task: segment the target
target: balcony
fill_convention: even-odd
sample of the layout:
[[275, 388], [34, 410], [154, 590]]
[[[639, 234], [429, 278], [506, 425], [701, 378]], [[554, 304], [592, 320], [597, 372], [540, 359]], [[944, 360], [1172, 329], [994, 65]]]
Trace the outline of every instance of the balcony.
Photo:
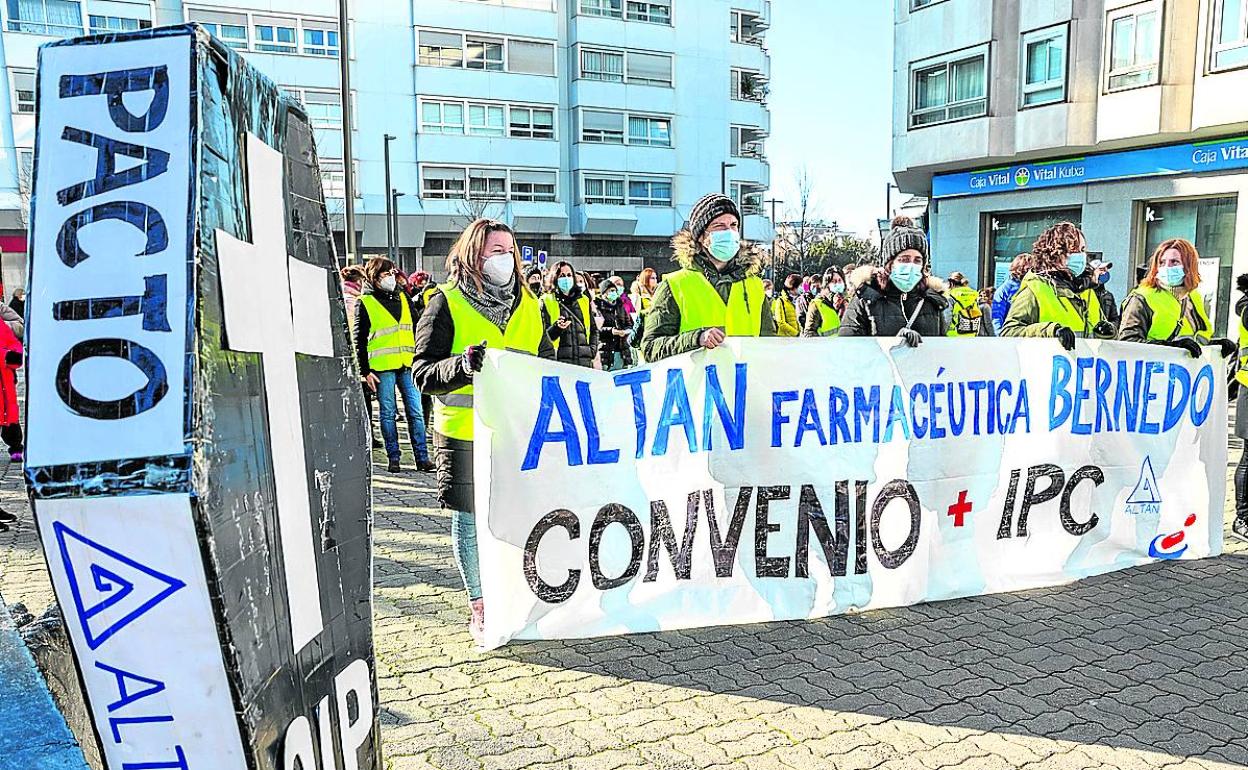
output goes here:
[[766, 105], [769, 92], [769, 77], [761, 72], [733, 69], [731, 78], [730, 93], [731, 98], [738, 101], [751, 101]]
[[770, 21], [764, 15], [751, 13], [746, 11], [734, 11], [731, 30], [731, 38], [732, 42], [765, 48], [765, 36], [770, 27]]

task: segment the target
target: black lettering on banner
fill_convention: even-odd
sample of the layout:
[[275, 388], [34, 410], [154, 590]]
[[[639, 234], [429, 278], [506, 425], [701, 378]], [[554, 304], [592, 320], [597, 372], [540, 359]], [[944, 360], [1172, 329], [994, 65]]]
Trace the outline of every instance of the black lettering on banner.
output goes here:
[[1011, 470], [1010, 480], [998, 531], [996, 536], [998, 540], [1010, 538], [1013, 526], [1013, 515], [1021, 473], [1020, 469]]
[[530, 534], [525, 544], [523, 568], [529, 586], [538, 599], [549, 604], [559, 604], [569, 599], [578, 587], [581, 571], [577, 569], [569, 569], [567, 578], [562, 584], [555, 586], [548, 584], [540, 577], [537, 567], [537, 552], [541, 541], [546, 533], [555, 528], [563, 528], [568, 534], [570, 540], [577, 540], [580, 536], [580, 527], [579, 520], [574, 513], [565, 509], [558, 509], [547, 514], [539, 520]]
[[753, 493], [753, 487], [741, 487], [725, 539], [719, 531], [711, 490], [704, 491], [704, 507], [706, 511], [710, 536], [710, 546], [715, 567], [715, 573], [718, 578], [726, 578], [732, 576], [735, 559], [748, 510]]
[[[166, 115], [169, 101], [169, 90], [167, 66], [155, 66], [83, 75], [63, 75], [59, 82], [59, 97], [64, 98], [105, 94], [110, 117], [115, 126], [127, 132], [147, 132], [155, 129], [162, 123]], [[153, 91], [152, 98], [147, 110], [141, 115], [135, 116], [125, 105], [123, 99], [125, 92]]]
[[849, 528], [848, 501], [838, 494], [835, 500], [835, 535], [832, 531], [813, 486], [802, 485], [799, 497], [796, 546], [794, 560], [794, 576], [800, 578], [809, 578], [808, 558], [809, 554], [809, 532], [813, 528], [822, 549], [831, 576], [838, 577], [845, 575], [848, 560]]
[[[866, 505], [868, 484], [864, 481], [856, 481], [855, 489], [855, 574], [860, 575], [866, 574], [868, 570], [867, 559], [867, 538], [868, 534]], [[838, 498], [848, 494], [848, 482], [838, 482], [837, 493]]]
[[789, 573], [790, 557], [767, 557], [767, 540], [770, 534], [780, 530], [780, 525], [769, 522], [769, 503], [774, 500], [786, 500], [790, 498], [791, 486], [772, 486], [758, 488], [755, 529], [755, 573], [757, 577], [786, 578]]
[[168, 229], [158, 210], [140, 202], [130, 201], [114, 201], [99, 204], [69, 216], [63, 224], [58, 234], [56, 245], [58, 257], [67, 267], [74, 267], [91, 256], [80, 247], [79, 240], [79, 231], [87, 225], [106, 220], [114, 220], [126, 222], [145, 235], [146, 242], [143, 250], [134, 256], [146, 256], [164, 251], [168, 246]]
[[58, 301], [53, 304], [53, 319], [61, 321], [94, 320], [138, 315], [142, 317], [141, 325], [145, 331], [164, 332], [172, 331], [168, 321], [167, 302], [167, 275], [144, 277], [145, 286], [143, 295], [137, 295]]
[[[140, 183], [167, 172], [170, 154], [165, 151], [110, 138], [70, 126], [63, 129], [62, 136], [64, 140], [93, 147], [98, 151], [95, 178], [69, 186], [57, 192], [57, 201], [64, 206], [102, 193]], [[141, 162], [122, 171], [117, 171], [116, 159], [119, 154]]]
[[670, 556], [676, 580], [688, 580], [691, 576], [691, 561], [698, 517], [700, 493], [695, 491], [688, 494], [686, 523], [680, 547], [677, 547], [672, 521], [666, 504], [662, 501], [651, 501], [651, 537], [649, 543], [647, 573], [642, 582], [654, 582], [658, 577], [660, 547], [665, 547]]
[[1071, 498], [1078, 485], [1084, 481], [1092, 481], [1097, 488], [1105, 482], [1104, 472], [1097, 466], [1084, 466], [1076, 471], [1071, 477], [1063, 492], [1060, 504], [1060, 518], [1063, 526], [1068, 533], [1075, 536], [1081, 536], [1089, 532], [1097, 526], [1099, 518], [1095, 511], [1090, 512], [1088, 520], [1082, 524], [1074, 520], [1071, 511]]
[[[167, 374], [164, 365], [153, 351], [137, 342], [116, 338], [102, 338], [78, 342], [63, 356], [58, 367], [56, 382], [57, 392], [63, 402], [78, 415], [94, 419], [107, 420], [125, 419], [146, 412], [158, 404], [168, 392]], [[94, 357], [110, 357], [128, 361], [147, 377], [146, 384], [128, 396], [108, 401], [98, 400], [84, 395], [74, 388], [71, 379], [73, 366]]]
[[[921, 509], [916, 490], [909, 482], [902, 480], [895, 480], [888, 483], [879, 494], [872, 509], [871, 522], [871, 537], [877, 558], [885, 569], [896, 569], [906, 562], [912, 555], [919, 540], [921, 524]], [[880, 527], [884, 511], [893, 499], [900, 499], [906, 502], [909, 515], [909, 531], [905, 540], [897, 549], [890, 551], [883, 545], [880, 534]]]
[[[1057, 498], [1065, 485], [1065, 474], [1059, 466], [1050, 464], [1046, 464], [1029, 468], [1023, 499], [1020, 506], [1016, 537], [1026, 537], [1028, 533], [1028, 521], [1031, 508]], [[1039, 493], [1035, 492], [1036, 482], [1040, 477], [1047, 477], [1050, 483], [1048, 487]]]
[[[602, 507], [597, 514], [591, 527], [589, 546], [589, 559], [592, 582], [595, 588], [602, 591], [610, 590], [626, 584], [638, 574], [643, 557], [644, 533], [640, 522], [635, 513], [628, 508], [618, 503], [612, 503]], [[628, 532], [631, 542], [629, 563], [621, 575], [615, 578], [608, 578], [602, 573], [600, 561], [601, 542], [606, 529], [613, 524], [622, 524]]]

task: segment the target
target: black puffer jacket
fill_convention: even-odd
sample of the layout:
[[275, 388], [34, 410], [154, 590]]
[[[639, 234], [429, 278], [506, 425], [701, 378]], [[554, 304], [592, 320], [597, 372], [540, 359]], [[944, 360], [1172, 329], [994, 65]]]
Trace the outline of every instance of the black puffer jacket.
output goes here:
[[[599, 340], [598, 330], [593, 320], [593, 300], [588, 300], [588, 306], [590, 311], [588, 328], [579, 302], [583, 295], [579, 286], [574, 286], [569, 294], [564, 295], [556, 290], [553, 294], [560, 307], [559, 315], [553, 319], [548, 309], [546, 297], [542, 298], [542, 306], [543, 321], [548, 331], [548, 337], [556, 347], [556, 359], [561, 362], [584, 367], [592, 367], [594, 362]], [[559, 318], [567, 318], [572, 322], [566, 329], [562, 329], [554, 323]]]
[[838, 336], [847, 337], [864, 336], [895, 337], [918, 312], [911, 328], [924, 337], [944, 337], [949, 325], [946, 313], [948, 301], [944, 295], [945, 286], [939, 279], [929, 276], [905, 296], [887, 280], [887, 274], [877, 268], [863, 267], [852, 272], [849, 283], [855, 293], [843, 316]]

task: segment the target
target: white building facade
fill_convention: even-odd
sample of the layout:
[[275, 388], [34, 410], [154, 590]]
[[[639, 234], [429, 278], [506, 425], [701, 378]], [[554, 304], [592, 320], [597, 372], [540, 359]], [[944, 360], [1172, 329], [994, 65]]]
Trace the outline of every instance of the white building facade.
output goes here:
[[[670, 254], [668, 243], [699, 196], [724, 188], [744, 207], [746, 236], [764, 241], [773, 237], [761, 203], [771, 175], [762, 146], [771, 126], [766, 101], [770, 62], [764, 42], [771, 15], [768, 0], [352, 0], [349, 27], [357, 251], [364, 256], [387, 253], [385, 136], [390, 134], [390, 182], [397, 208], [397, 248], [401, 267], [443, 274], [443, 261], [456, 234], [477, 215], [512, 223], [524, 254], [571, 261], [581, 270], [633, 274], [646, 265], [665, 270]], [[58, 37], [198, 21], [306, 104], [315, 128], [328, 205], [342, 250], [344, 217], [343, 107], [339, 92], [338, 0], [1, 0], [0, 67], [6, 80], [7, 119], [0, 135], [0, 246], [6, 295], [23, 283], [35, 112], [33, 85], [38, 46]]]
[[1233, 276], [1248, 269], [1248, 43], [1248, 0], [896, 0], [894, 175], [903, 191], [931, 197], [928, 215], [936, 271], [961, 271], [985, 286], [1002, 283], [1010, 260], [1027, 250], [1046, 226], [1067, 219], [1082, 225], [1091, 250], [1116, 265], [1110, 286], [1121, 299], [1158, 243], [1173, 237], [1188, 238], [1201, 250], [1203, 287], [1220, 330], [1230, 329]]

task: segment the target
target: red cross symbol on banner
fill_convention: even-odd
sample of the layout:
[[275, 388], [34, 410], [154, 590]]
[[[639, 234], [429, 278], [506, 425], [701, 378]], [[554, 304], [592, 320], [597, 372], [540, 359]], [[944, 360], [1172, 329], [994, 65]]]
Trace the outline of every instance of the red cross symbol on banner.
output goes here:
[[973, 508], [973, 504], [967, 500], [968, 491], [964, 490], [959, 493], [958, 502], [948, 508], [948, 515], [954, 517], [954, 527], [962, 527], [964, 524], [964, 517], [971, 512]]

